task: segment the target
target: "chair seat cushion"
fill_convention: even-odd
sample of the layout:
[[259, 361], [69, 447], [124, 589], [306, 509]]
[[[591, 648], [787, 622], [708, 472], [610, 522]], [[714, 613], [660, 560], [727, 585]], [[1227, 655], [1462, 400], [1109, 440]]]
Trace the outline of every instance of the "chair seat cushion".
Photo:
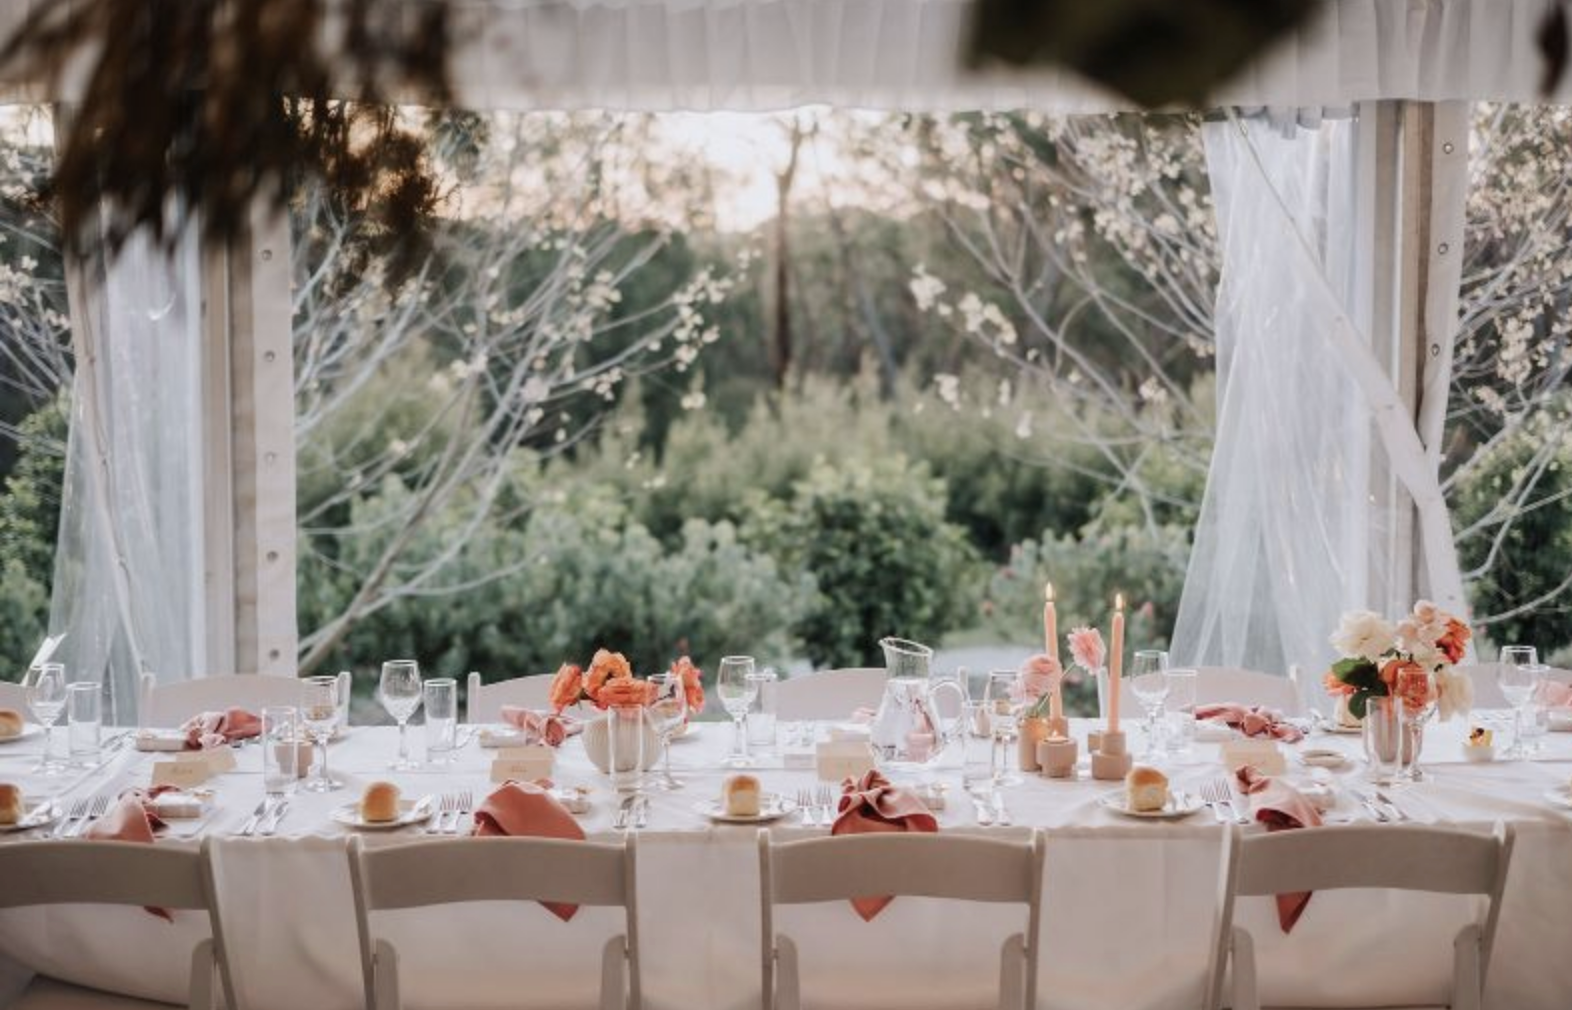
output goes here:
[[40, 976], [35, 977], [16, 1002], [12, 1004], [12, 1010], [126, 1010], [168, 1007], [172, 1005], [77, 986], [56, 980]]

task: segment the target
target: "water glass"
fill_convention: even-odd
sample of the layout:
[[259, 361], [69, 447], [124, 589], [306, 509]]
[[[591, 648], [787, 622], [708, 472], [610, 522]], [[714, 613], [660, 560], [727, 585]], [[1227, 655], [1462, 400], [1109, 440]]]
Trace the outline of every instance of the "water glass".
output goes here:
[[399, 749], [397, 759], [389, 764], [389, 769], [397, 771], [411, 771], [420, 769], [420, 765], [410, 757], [408, 742], [407, 723], [422, 703], [421, 680], [417, 662], [412, 660], [395, 660], [383, 663], [378, 692], [380, 701], [387, 713], [397, 722], [399, 729]]
[[995, 671], [989, 674], [982, 711], [991, 743], [990, 758], [990, 777], [993, 788], [1017, 784], [1023, 781], [1020, 775], [1013, 771], [1010, 760], [1011, 746], [1017, 738], [1019, 716], [1023, 706], [1018, 694], [1018, 674], [1014, 671]]
[[1169, 686], [1165, 706], [1168, 716], [1168, 753], [1176, 757], [1187, 757], [1192, 754], [1196, 732], [1195, 709], [1197, 702], [1198, 670], [1190, 668], [1169, 668], [1166, 673]]
[[96, 763], [100, 750], [100, 738], [102, 719], [102, 688], [98, 682], [83, 681], [68, 685], [66, 710], [68, 747], [70, 759], [73, 764], [86, 767]]
[[1403, 730], [1399, 720], [1397, 699], [1391, 696], [1371, 696], [1366, 699], [1366, 711], [1361, 727], [1369, 780], [1377, 784], [1390, 784], [1398, 773], [1400, 757], [1399, 735]]
[[300, 766], [302, 736], [298, 711], [294, 706], [263, 707], [260, 713], [263, 762], [263, 782], [266, 796], [280, 796], [293, 792], [301, 771]]
[[328, 767], [329, 743], [338, 726], [339, 697], [342, 693], [338, 676], [314, 676], [305, 679], [302, 685], [302, 698], [299, 716], [302, 727], [320, 755], [316, 763], [316, 774], [305, 782], [302, 788], [309, 792], [332, 792], [342, 786], [330, 776]]
[[755, 701], [751, 706], [746, 720], [750, 747], [757, 746], [772, 749], [776, 744], [777, 703], [776, 699], [779, 676], [773, 669], [763, 669], [753, 674], [751, 678], [756, 685]]
[[618, 793], [637, 793], [642, 782], [642, 770], [646, 761], [645, 746], [647, 711], [642, 705], [612, 706], [606, 713], [609, 749], [608, 756], [611, 784]]
[[456, 748], [457, 708], [458, 686], [455, 678], [433, 678], [424, 682], [422, 686], [422, 704], [425, 714], [425, 738], [427, 765], [446, 765], [454, 760]]
[[1514, 738], [1510, 747], [1501, 756], [1505, 758], [1526, 758], [1529, 753], [1526, 743], [1525, 726], [1526, 709], [1532, 704], [1535, 695], [1549, 668], [1537, 663], [1503, 663], [1497, 666], [1497, 684], [1503, 695], [1514, 710]]
[[734, 746], [725, 763], [731, 767], [752, 767], [754, 763], [748, 748], [747, 718], [757, 693], [758, 684], [754, 677], [756, 664], [752, 656], [728, 656], [721, 659], [717, 674], [716, 691], [724, 709], [732, 717], [734, 725]]
[[654, 722], [662, 750], [662, 772], [657, 784], [661, 789], [674, 790], [682, 788], [682, 782], [671, 773], [670, 758], [670, 747], [673, 736], [685, 725], [688, 717], [686, 685], [681, 675], [671, 673], [660, 673], [648, 678], [656, 691], [655, 699], [649, 710], [649, 716]]
[[1168, 653], [1160, 650], [1139, 650], [1134, 653], [1127, 680], [1131, 691], [1142, 706], [1145, 713], [1145, 731], [1146, 739], [1143, 755], [1148, 761], [1158, 754], [1160, 747], [1160, 718], [1170, 686], [1167, 675], [1168, 663]]
[[65, 709], [67, 684], [63, 664], [50, 662], [32, 665], [24, 676], [22, 685], [27, 706], [35, 718], [45, 729], [43, 753], [38, 764], [33, 767], [34, 772], [49, 776], [63, 774], [69, 771], [69, 765], [54, 756], [54, 726]]

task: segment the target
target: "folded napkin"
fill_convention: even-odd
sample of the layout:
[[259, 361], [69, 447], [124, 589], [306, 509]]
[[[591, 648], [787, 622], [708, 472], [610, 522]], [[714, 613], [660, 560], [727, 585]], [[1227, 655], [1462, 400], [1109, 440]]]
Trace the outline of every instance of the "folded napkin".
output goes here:
[[231, 708], [221, 712], [204, 712], [188, 720], [181, 728], [186, 735], [186, 749], [212, 749], [241, 740], [257, 737], [260, 733], [260, 719], [254, 714], [241, 708]]
[[1546, 680], [1541, 683], [1538, 692], [1538, 700], [1540, 704], [1551, 708], [1572, 707], [1572, 684]]
[[[831, 830], [832, 835], [890, 832], [936, 832], [938, 828], [936, 819], [930, 810], [915, 793], [891, 785], [877, 770], [870, 770], [858, 780], [847, 779], [844, 783], [837, 816]], [[866, 921], [870, 921], [894, 899], [890, 896], [877, 897], [858, 897], [851, 900], [854, 909]]]
[[[510, 780], [491, 793], [475, 811], [472, 835], [479, 836], [539, 837], [583, 840], [585, 835], [575, 818], [550, 792], [550, 783], [544, 780], [521, 782]], [[540, 902], [544, 907], [566, 923], [576, 914], [578, 906], [564, 903]]]
[[[90, 824], [83, 836], [89, 839], [149, 843], [155, 842], [155, 831], [164, 827], [164, 822], [154, 811], [152, 804], [159, 795], [174, 788], [169, 786], [159, 786], [150, 790], [132, 789], [122, 793], [115, 803], [104, 815]], [[172, 914], [165, 908], [144, 906], [146, 911], [167, 921], [173, 922]]]
[[1303, 735], [1299, 729], [1283, 720], [1279, 712], [1260, 706], [1246, 706], [1234, 703], [1199, 705], [1195, 710], [1195, 719], [1200, 720], [1219, 719], [1250, 737], [1271, 736], [1280, 741], [1291, 743], [1299, 741]]
[[[1249, 797], [1252, 816], [1270, 832], [1322, 825], [1322, 820], [1314, 803], [1292, 785], [1277, 778], [1262, 775], [1253, 767], [1243, 766], [1235, 774], [1240, 791]], [[1308, 904], [1313, 892], [1295, 892], [1276, 895], [1279, 923], [1284, 934], [1291, 932]]]
[[558, 747], [568, 737], [583, 731], [583, 724], [573, 718], [549, 712], [534, 710], [518, 706], [504, 705], [501, 710], [502, 721], [524, 732], [527, 742], [533, 743], [542, 742], [552, 747]]

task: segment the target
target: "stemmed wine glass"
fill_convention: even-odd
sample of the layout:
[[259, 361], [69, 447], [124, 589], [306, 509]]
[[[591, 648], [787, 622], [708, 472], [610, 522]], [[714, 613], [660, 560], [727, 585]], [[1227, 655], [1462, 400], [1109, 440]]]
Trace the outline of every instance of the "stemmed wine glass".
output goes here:
[[1013, 671], [995, 671], [989, 674], [982, 711], [986, 720], [991, 741], [990, 765], [992, 789], [996, 790], [1002, 786], [1019, 784], [1023, 779], [1011, 769], [1008, 746], [1016, 740], [1019, 729], [1018, 721], [1023, 704], [1018, 696], [1018, 674]]
[[302, 681], [302, 695], [299, 713], [301, 722], [307, 736], [321, 753], [316, 774], [304, 782], [301, 788], [308, 792], [319, 793], [331, 792], [341, 788], [341, 784], [330, 777], [328, 765], [329, 742], [337, 729], [340, 697], [340, 679], [335, 676], [312, 676]]
[[1503, 650], [1502, 660], [1497, 669], [1497, 684], [1514, 711], [1514, 737], [1511, 746], [1501, 754], [1503, 758], [1526, 758], [1529, 752], [1525, 744], [1524, 717], [1548, 668], [1537, 662], [1537, 652], [1530, 647], [1509, 647]]
[[1419, 782], [1424, 777], [1418, 765], [1419, 749], [1419, 735], [1425, 722], [1436, 712], [1439, 702], [1438, 686], [1432, 672], [1422, 668], [1406, 668], [1399, 671], [1392, 688], [1397, 697], [1399, 726], [1397, 782]]
[[392, 660], [382, 665], [379, 687], [379, 698], [384, 708], [399, 726], [399, 749], [397, 759], [388, 766], [393, 771], [413, 771], [421, 768], [420, 764], [412, 759], [409, 752], [407, 727], [409, 721], [420, 706], [422, 698], [422, 683], [417, 662], [412, 660]]
[[726, 762], [729, 767], [752, 767], [754, 762], [749, 753], [746, 722], [747, 714], [758, 692], [758, 682], [754, 679], [755, 663], [753, 657], [741, 656], [722, 657], [717, 676], [717, 693], [725, 710], [732, 717], [734, 725], [734, 747]]
[[50, 662], [31, 665], [22, 682], [27, 705], [35, 719], [44, 727], [45, 733], [43, 752], [39, 762], [32, 770], [44, 775], [57, 775], [66, 773], [69, 769], [68, 763], [54, 758], [54, 728], [66, 704], [67, 688], [63, 664]]
[[687, 715], [686, 686], [680, 674], [660, 673], [650, 677], [649, 682], [655, 686], [656, 692], [655, 700], [650, 709], [663, 751], [661, 778], [657, 781], [657, 789], [674, 790], [682, 788], [682, 782], [670, 773], [670, 744], [675, 734], [685, 723]]
[[1159, 714], [1164, 711], [1164, 704], [1171, 686], [1167, 677], [1168, 653], [1160, 650], [1139, 650], [1134, 653], [1128, 678], [1130, 688], [1145, 711], [1146, 737], [1143, 758], [1149, 760], [1154, 759], [1159, 753]]

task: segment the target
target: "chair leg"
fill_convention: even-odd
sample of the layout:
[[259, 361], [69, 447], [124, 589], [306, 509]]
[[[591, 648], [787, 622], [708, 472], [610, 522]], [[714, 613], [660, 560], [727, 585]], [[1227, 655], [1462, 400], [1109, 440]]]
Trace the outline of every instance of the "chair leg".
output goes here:
[[373, 957], [373, 996], [375, 1010], [400, 1010], [401, 1002], [398, 980], [398, 961], [396, 952], [391, 944], [383, 940], [377, 940]]
[[1016, 933], [1005, 940], [1001, 953], [1001, 960], [998, 1007], [1002, 1010], [1031, 1010], [1026, 1005], [1026, 947], [1024, 937]]
[[775, 995], [774, 1010], [800, 1010], [799, 966], [794, 943], [786, 936], [778, 936], [776, 948]]
[[1232, 991], [1231, 1010], [1260, 1010], [1259, 998], [1252, 938], [1246, 929], [1234, 928], [1232, 936], [1231, 953]]
[[1452, 1010], [1482, 1010], [1481, 931], [1477, 925], [1470, 925], [1459, 932], [1454, 942], [1454, 980], [1451, 1004]]
[[600, 993], [600, 1010], [628, 1010], [629, 1004], [626, 940], [622, 935], [611, 937], [603, 948]]

